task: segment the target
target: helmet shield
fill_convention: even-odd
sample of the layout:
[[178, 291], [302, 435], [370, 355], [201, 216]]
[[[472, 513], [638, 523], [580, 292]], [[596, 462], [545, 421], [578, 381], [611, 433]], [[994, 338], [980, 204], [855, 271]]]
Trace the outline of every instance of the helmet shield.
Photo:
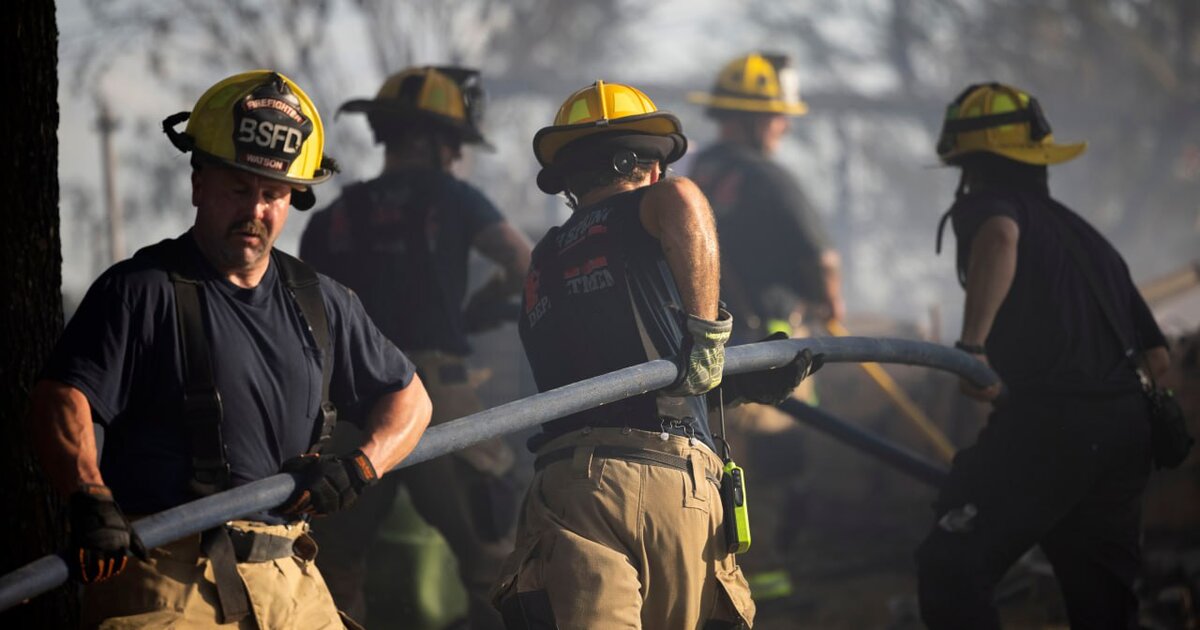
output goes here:
[[283, 81], [277, 79], [263, 84], [236, 102], [233, 108], [234, 123], [233, 140], [236, 162], [286, 176], [313, 129], [312, 121], [303, 113], [300, 102]]

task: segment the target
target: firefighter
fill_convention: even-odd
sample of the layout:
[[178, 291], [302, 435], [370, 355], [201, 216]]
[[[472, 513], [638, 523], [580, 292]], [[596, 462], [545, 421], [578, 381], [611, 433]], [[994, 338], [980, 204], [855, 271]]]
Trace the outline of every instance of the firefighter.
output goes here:
[[[483, 193], [451, 172], [465, 145], [488, 146], [479, 128], [484, 96], [478, 71], [456, 67], [411, 67], [388, 77], [374, 98], [353, 100], [343, 105], [341, 111], [364, 113], [385, 153], [383, 172], [373, 180], [349, 185], [329, 207], [315, 214], [303, 234], [300, 253], [306, 261], [353, 289], [384, 333], [414, 361], [434, 404], [434, 425], [483, 410], [467, 371], [468, 333], [484, 331], [512, 317], [507, 301], [520, 290], [531, 252], [526, 239], [510, 225]], [[498, 438], [401, 471], [395, 483], [404, 483], [418, 513], [444, 536], [458, 559], [459, 574], [469, 595], [468, 615], [472, 629], [497, 628], [501, 621], [487, 601], [486, 594], [512, 544], [519, 494], [509, 475], [515, 455], [504, 441]], [[376, 494], [373, 503], [325, 522], [315, 532], [324, 549], [323, 568], [338, 579], [332, 587], [337, 601], [355, 616], [364, 615], [367, 556], [395, 492]], [[468, 255], [474, 249], [498, 266], [490, 280], [466, 298]]]
[[689, 100], [706, 107], [706, 114], [718, 124], [718, 140], [695, 158], [691, 174], [712, 202], [722, 243], [722, 295], [740, 322], [737, 331], [750, 338], [781, 330], [787, 332], [807, 321], [844, 320], [844, 304], [841, 293], [840, 257], [832, 247], [818, 215], [792, 175], [772, 159], [791, 126], [791, 118], [807, 114], [808, 106], [800, 97], [798, 77], [787, 56], [755, 52], [733, 60], [721, 69], [711, 92], [690, 93]]
[[[844, 318], [839, 256], [830, 244], [819, 217], [793, 176], [772, 158], [790, 128], [791, 118], [804, 115], [809, 107], [800, 97], [797, 73], [786, 56], [757, 52], [738, 57], [722, 67], [710, 92], [691, 93], [688, 100], [701, 105], [718, 126], [718, 140], [695, 158], [691, 175], [712, 203], [722, 246], [722, 296], [736, 319], [735, 342], [755, 342], [768, 335], [808, 337], [810, 326]], [[763, 543], [746, 554], [742, 563], [763, 613], [769, 615], [795, 593], [788, 566], [794, 550], [796, 528], [785, 524], [804, 517], [804, 481], [798, 459], [804, 446], [795, 421], [778, 410], [758, 405], [747, 405], [729, 412], [730, 440], [748, 449], [747, 473], [756, 483], [755, 535]], [[813, 404], [817, 400], [810, 380], [795, 395]]]
[[[702, 192], [689, 179], [664, 177], [665, 167], [681, 157], [688, 147], [679, 120], [632, 86], [598, 81], [566, 98], [552, 125], [537, 132], [532, 145], [541, 167], [536, 184], [547, 194], [563, 193], [574, 214], [537, 244], [524, 288], [519, 330], [538, 388], [543, 391], [657, 358], [674, 358], [681, 366], [679, 380], [663, 392], [651, 392], [549, 422], [530, 442], [536, 469], [518, 528], [518, 541], [494, 592], [508, 628], [739, 628], [753, 622], [754, 605], [723, 530], [726, 523], [719, 487], [723, 466], [710, 425], [705, 393], [721, 384], [725, 345], [734, 323], [718, 303], [719, 255], [714, 219]], [[790, 368], [771, 371], [782, 383], [765, 375], [725, 379], [729, 399], [792, 390], [798, 381], [797, 361]]]
[[[979, 389], [964, 380], [961, 390], [973, 399], [997, 404], [976, 443], [960, 452], [935, 505], [936, 523], [917, 553], [921, 615], [930, 628], [1000, 628], [991, 591], [1010, 566], [1034, 545], [1039, 545], [1054, 568], [1072, 628], [1138, 628], [1137, 600], [1133, 588], [1139, 567], [1141, 499], [1150, 469], [1149, 411], [1133, 363], [1161, 380], [1170, 364], [1165, 339], [1136, 288], [1119, 253], [1080, 216], [1049, 195], [1047, 166], [1070, 161], [1084, 152], [1086, 144], [1058, 144], [1037, 100], [1023, 90], [997, 83], [970, 85], [947, 107], [937, 152], [943, 163], [962, 169], [956, 199], [937, 232], [951, 219], [957, 241], [956, 267], [967, 297], [958, 348], [993, 367], [1007, 387], [1007, 396], [999, 403], [1000, 385]], [[1136, 341], [1128, 352], [1117, 336]]]
[[[332, 628], [344, 624], [313, 560], [317, 550], [308, 534], [308, 519], [345, 509], [412, 450], [429, 420], [430, 402], [410, 361], [381, 334], [349, 290], [274, 247], [292, 206], [305, 211], [315, 203], [313, 187], [333, 176], [334, 165], [323, 152], [324, 130], [316, 107], [298, 85], [275, 71], [259, 70], [231, 76], [206, 90], [191, 110], [165, 119], [163, 127], [178, 150], [192, 153], [192, 202], [196, 207], [195, 225], [180, 237], [160, 242], [111, 267], [93, 284], [61, 338], [33, 394], [31, 422], [40, 459], [55, 487], [70, 496], [72, 575], [83, 584], [83, 627], [181, 627]], [[128, 521], [282, 472], [298, 474], [297, 489], [282, 507], [238, 519], [146, 552]], [[342, 452], [322, 451], [340, 409], [358, 405], [363, 438]], [[103, 458], [97, 450], [92, 423], [104, 427]]]

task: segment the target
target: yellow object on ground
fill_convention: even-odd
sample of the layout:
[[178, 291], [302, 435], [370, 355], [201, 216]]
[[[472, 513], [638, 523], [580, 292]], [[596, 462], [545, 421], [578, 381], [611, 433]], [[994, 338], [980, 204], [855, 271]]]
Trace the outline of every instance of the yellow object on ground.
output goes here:
[[[915, 426], [929, 439], [940, 457], [949, 462], [953, 459], [956, 449], [946, 436], [901, 388], [878, 363], [860, 363], [861, 367]], [[849, 331], [838, 320], [830, 320], [826, 326], [832, 335], [839, 337], [850, 336]]]
[[750, 574], [748, 580], [754, 600], [760, 601], [785, 598], [793, 595], [794, 589], [789, 572], [783, 569]]

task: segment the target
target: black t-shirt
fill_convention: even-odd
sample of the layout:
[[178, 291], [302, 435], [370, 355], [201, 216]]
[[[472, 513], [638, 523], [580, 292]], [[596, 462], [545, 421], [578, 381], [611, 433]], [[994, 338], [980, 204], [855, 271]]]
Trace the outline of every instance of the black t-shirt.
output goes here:
[[[545, 391], [651, 360], [676, 356], [680, 350], [685, 314], [675, 281], [664, 257], [659, 241], [646, 232], [639, 219], [639, 207], [645, 188], [612, 196], [591, 206], [578, 209], [562, 226], [552, 229], [535, 248], [525, 285], [519, 331], [539, 391]], [[542, 427], [552, 437], [584, 427], [628, 427], [652, 431], [668, 430], [700, 439], [715, 450], [708, 425], [705, 397], [667, 398], [651, 392], [565, 417]]]
[[1057, 213], [1081, 244], [1110, 300], [1115, 300], [1113, 309], [1126, 337], [1144, 349], [1167, 345], [1163, 336], [1132, 280], [1124, 260], [1106, 239], [1079, 216], [1042, 192], [1017, 190], [966, 195], [953, 206], [951, 214], [958, 244], [957, 263], [961, 279], [965, 278], [971, 243], [980, 225], [993, 216], [1009, 216], [1019, 227], [1017, 266], [1012, 286], [999, 310], [986, 343], [989, 361], [1007, 385], [1014, 391], [1091, 394], [1135, 391], [1139, 385], [1082, 271], [1063, 243], [1049, 213]]
[[[195, 498], [187, 488], [191, 474], [190, 448], [181, 417], [183, 377], [174, 290], [163, 262], [143, 254], [112, 266], [93, 284], [60, 339], [42, 376], [73, 386], [86, 394], [95, 420], [106, 428], [100, 471], [126, 513], [154, 513]], [[241, 289], [216, 274], [202, 257], [190, 233], [185, 233], [178, 244], [203, 272], [201, 293], [215, 382], [223, 404], [222, 434], [235, 486], [278, 473], [282, 461], [309, 450], [321, 397], [321, 354], [297, 304], [282, 281], [274, 258], [257, 288]], [[328, 277], [320, 276], [334, 354], [330, 398], [347, 419], [355, 406], [369, 404], [382, 394], [407, 387], [415, 370], [409, 360], [375, 328], [354, 294]]]
[[820, 254], [830, 246], [818, 216], [794, 178], [776, 163], [744, 147], [727, 143], [719, 143], [700, 153], [693, 168], [692, 176], [708, 198], [716, 216], [722, 255], [722, 295], [734, 316], [735, 322], [748, 323], [752, 315], [761, 318], [786, 318], [798, 300], [821, 302], [827, 299], [820, 260]]
[[467, 283], [467, 259], [472, 242], [482, 230], [504, 219], [494, 205], [477, 189], [447, 173], [430, 169], [414, 169], [385, 175], [371, 181], [350, 186], [328, 208], [315, 214], [304, 231], [300, 252], [305, 261], [359, 293], [367, 311], [385, 334], [404, 351], [438, 350], [460, 355], [469, 354], [462, 309]]

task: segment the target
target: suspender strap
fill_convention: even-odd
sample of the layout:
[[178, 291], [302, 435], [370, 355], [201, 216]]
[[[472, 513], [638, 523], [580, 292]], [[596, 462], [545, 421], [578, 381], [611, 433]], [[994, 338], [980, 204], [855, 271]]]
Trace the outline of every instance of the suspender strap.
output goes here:
[[230, 482], [230, 470], [221, 431], [223, 412], [221, 400], [215, 384], [203, 314], [203, 299], [199, 282], [184, 270], [189, 266], [173, 245], [164, 245], [162, 253], [168, 257], [171, 269], [169, 275], [174, 287], [177, 325], [182, 347], [183, 377], [183, 420], [191, 448], [192, 477], [189, 483], [191, 489], [201, 496], [206, 496], [227, 488]]
[[1095, 271], [1075, 234], [1071, 232], [1060, 214], [1066, 211], [1055, 204], [1050, 213], [1050, 221], [1058, 232], [1065, 247], [1086, 279], [1093, 295], [1100, 307], [1111, 331], [1121, 346], [1123, 354], [1132, 369], [1146, 385], [1137, 365], [1135, 356], [1136, 352], [1119, 325], [1108, 293], [1100, 283]]
[[329, 440], [337, 421], [337, 411], [330, 399], [330, 387], [332, 374], [333, 352], [326, 310], [318, 276], [312, 268], [298, 259], [275, 249], [274, 261], [278, 262], [282, 278], [299, 307], [311, 334], [321, 352], [322, 385], [320, 410], [314, 428], [309, 453], [318, 453]]
[[[178, 241], [167, 240], [142, 251], [165, 262], [174, 288], [177, 321], [183, 358], [183, 418], [191, 449], [192, 477], [188, 485], [199, 495], [206, 496], [228, 488], [230, 484], [230, 469], [221, 430], [223, 411], [220, 396], [216, 387], [204, 318], [204, 297], [198, 271], [181, 249]], [[337, 420], [337, 412], [329, 397], [333, 358], [333, 352], [327, 316], [318, 276], [308, 265], [285, 253], [274, 250], [273, 261], [278, 262], [281, 276], [297, 305], [315, 343], [321, 352], [322, 384], [320, 410], [314, 424], [309, 452], [316, 454], [329, 439]]]

